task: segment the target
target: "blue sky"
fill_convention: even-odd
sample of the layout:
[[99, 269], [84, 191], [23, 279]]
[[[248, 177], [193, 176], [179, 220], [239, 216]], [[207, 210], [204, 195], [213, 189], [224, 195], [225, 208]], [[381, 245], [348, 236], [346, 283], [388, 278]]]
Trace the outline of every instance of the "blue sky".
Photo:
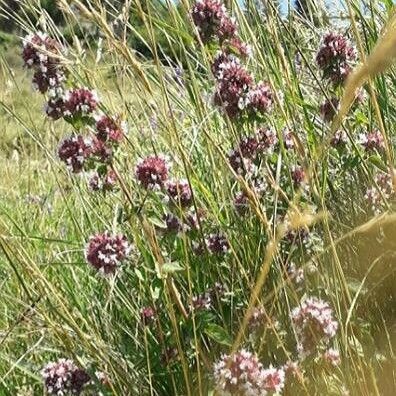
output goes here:
[[[330, 10], [334, 11], [338, 11], [343, 9], [342, 4], [343, 3], [339, 0], [325, 0], [325, 3], [329, 9]], [[287, 13], [288, 8], [290, 4], [293, 6], [295, 0], [281, 0], [281, 7], [282, 13]]]

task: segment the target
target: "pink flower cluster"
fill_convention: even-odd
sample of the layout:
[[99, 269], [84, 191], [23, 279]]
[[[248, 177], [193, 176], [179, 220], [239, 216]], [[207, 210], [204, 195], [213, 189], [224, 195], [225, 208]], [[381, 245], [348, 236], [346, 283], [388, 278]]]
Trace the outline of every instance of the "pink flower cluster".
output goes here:
[[191, 11], [191, 16], [194, 23], [198, 30], [201, 39], [204, 43], [218, 39], [220, 42], [233, 37], [236, 33], [237, 27], [233, 19], [230, 18], [225, 7], [225, 6], [221, 0], [198, 0], [193, 7]]
[[230, 249], [230, 246], [228, 241], [226, 237], [223, 235], [219, 233], [212, 233], [214, 234], [210, 234], [206, 240], [206, 242], [208, 249], [212, 254], [217, 255], [224, 255], [228, 253]]
[[269, 111], [273, 104], [273, 94], [269, 84], [262, 82], [255, 84], [251, 75], [241, 63], [239, 58], [243, 59], [249, 56], [251, 48], [238, 37], [235, 23], [229, 17], [223, 2], [216, 0], [199, 0], [194, 4], [191, 14], [194, 23], [197, 27], [204, 42], [208, 42], [215, 39], [220, 43], [221, 49], [214, 58], [211, 68], [216, 81], [216, 87], [214, 97], [214, 104], [220, 108], [231, 118], [237, 118], [244, 114], [248, 117], [260, 117]]
[[280, 393], [284, 387], [285, 375], [283, 368], [272, 368], [264, 369], [257, 356], [243, 349], [232, 355], [223, 355], [221, 359], [214, 365], [214, 380], [217, 393], [222, 396], [238, 395], [241, 396], [265, 396], [271, 394]]
[[327, 123], [328, 123], [332, 122], [338, 110], [339, 106], [339, 99], [335, 97], [331, 97], [333, 98], [327, 99], [320, 105], [320, 114], [323, 120]]
[[93, 115], [97, 108], [99, 103], [99, 99], [96, 91], [90, 89], [85, 87], [76, 88], [66, 91], [63, 98], [64, 105], [63, 106], [63, 115], [66, 120], [72, 123], [76, 121], [85, 120], [83, 121], [89, 122], [93, 119]]
[[383, 203], [383, 199], [388, 199], [394, 196], [394, 190], [393, 183], [392, 179], [389, 174], [385, 173], [378, 173], [374, 176], [374, 180], [377, 185], [367, 189], [365, 194], [365, 198], [370, 205], [372, 209], [375, 213], [379, 213]]
[[273, 93], [268, 83], [262, 81], [253, 86], [249, 91], [246, 96], [244, 106], [249, 114], [253, 115], [258, 114], [265, 114], [270, 111], [273, 105], [274, 100]]
[[321, 44], [316, 55], [316, 62], [323, 73], [323, 77], [331, 81], [333, 85], [337, 86], [343, 83], [351, 72], [352, 68], [351, 64], [356, 58], [356, 52], [346, 37], [341, 34], [334, 32], [330, 32], [325, 34], [322, 38]]
[[348, 141], [348, 137], [345, 131], [343, 130], [339, 130], [335, 132], [330, 141], [330, 145], [333, 147], [338, 148], [340, 148], [345, 147]]
[[324, 301], [315, 297], [310, 297], [303, 301], [300, 306], [293, 309], [291, 316], [296, 332], [298, 339], [298, 348], [301, 355], [304, 356], [311, 354], [321, 345], [326, 345], [336, 334], [338, 327], [338, 323], [333, 316], [333, 311], [327, 302]]
[[114, 274], [123, 262], [129, 257], [131, 250], [131, 246], [127, 239], [124, 235], [113, 235], [106, 231], [107, 232], [96, 234], [90, 238], [86, 247], [85, 255], [88, 263], [97, 270], [105, 275]]
[[214, 104], [223, 109], [226, 114], [231, 118], [235, 118], [241, 111], [245, 104], [246, 97], [253, 84], [253, 78], [237, 58], [233, 57], [218, 65], [218, 71], [216, 79], [217, 84], [214, 99]]
[[127, 126], [125, 122], [118, 116], [112, 117], [107, 115], [101, 114], [96, 119], [95, 129], [97, 139], [98, 139], [104, 142], [108, 142], [116, 144], [120, 143], [123, 139], [127, 132]]
[[[22, 56], [27, 67], [36, 69], [40, 74], [35, 74], [34, 79], [41, 92], [48, 91], [48, 99], [45, 109], [46, 115], [55, 120], [62, 118], [73, 125], [75, 129], [80, 130], [88, 126], [94, 126], [93, 136], [84, 136], [78, 133], [63, 140], [58, 147], [58, 156], [68, 167], [74, 173], [79, 173], [83, 171], [94, 171], [87, 183], [92, 191], [109, 191], [113, 189], [117, 180], [114, 171], [108, 167], [112, 160], [115, 150], [127, 132], [125, 122], [118, 116], [113, 116], [98, 114], [99, 100], [95, 91], [85, 87], [72, 88], [66, 91], [63, 84], [66, 80], [66, 67], [60, 63], [59, 58], [63, 51], [59, 43], [45, 34], [39, 33], [27, 36], [24, 40]], [[53, 73], [58, 73], [54, 78]]]
[[253, 78], [251, 75], [235, 56], [224, 53], [219, 53], [214, 60], [212, 67], [212, 71], [216, 79], [216, 88], [214, 98], [214, 104], [221, 108], [231, 119], [245, 115], [249, 118], [255, 118], [260, 117], [269, 112], [273, 106], [274, 100], [273, 93], [268, 83], [262, 81], [254, 85]]
[[104, 170], [100, 169], [100, 172], [94, 171], [89, 178], [88, 183], [89, 188], [93, 191], [100, 191], [105, 192], [113, 190], [117, 182], [117, 178], [116, 174], [113, 170], [105, 169]]
[[85, 385], [87, 385], [90, 381], [90, 377], [85, 370], [80, 368], [71, 360], [62, 358], [55, 362], [51, 362], [46, 365], [41, 372], [48, 395], [61, 396], [68, 394], [80, 395]]
[[168, 196], [172, 204], [176, 205], [174, 206], [185, 208], [191, 206], [192, 202], [192, 192], [190, 188], [189, 184], [187, 180], [171, 180], [165, 183], [165, 188]]
[[140, 312], [142, 321], [145, 326], [147, 326], [155, 322], [156, 312], [154, 308], [150, 306], [145, 306], [147, 307], [143, 307]]
[[165, 156], [161, 155], [151, 155], [139, 161], [135, 169], [135, 174], [136, 178], [141, 185], [145, 188], [151, 190], [159, 189], [163, 187], [168, 178], [170, 166], [169, 162]]
[[49, 37], [46, 33], [39, 32], [35, 34], [28, 34], [23, 40], [23, 49], [22, 56], [25, 66], [35, 70], [33, 78], [33, 87], [41, 93], [45, 93], [49, 90], [56, 90], [66, 79], [66, 69], [61, 65], [60, 58], [62, 54], [62, 49], [59, 43], [55, 40]]
[[85, 87], [78, 87], [80, 88], [75, 88], [65, 91], [62, 88], [52, 92], [45, 107], [46, 115], [54, 120], [61, 118], [79, 128], [87, 124], [89, 125], [93, 123], [95, 114], [99, 104], [99, 99], [96, 91], [90, 89]]
[[262, 127], [253, 135], [242, 139], [237, 147], [230, 151], [228, 155], [228, 159], [231, 166], [236, 173], [241, 174], [252, 173], [255, 169], [254, 160], [259, 160], [261, 155], [273, 152], [278, 140], [277, 136], [274, 130], [270, 128]]
[[333, 348], [329, 348], [328, 350], [324, 352], [322, 356], [324, 361], [331, 366], [336, 367], [334, 366], [339, 366], [341, 363], [341, 359], [339, 351]]
[[211, 309], [215, 300], [220, 298], [224, 296], [225, 291], [225, 287], [220, 282], [216, 282], [213, 286], [207, 289], [203, 293], [196, 295], [192, 297], [191, 305], [194, 310], [197, 311], [203, 310], [207, 310]]
[[359, 139], [360, 137], [360, 144], [364, 147], [365, 151], [370, 152], [377, 150], [378, 151], [383, 151], [385, 147], [385, 144], [382, 133], [377, 129], [376, 129], [364, 134], [360, 134]]
[[60, 145], [58, 149], [58, 153], [59, 159], [65, 163], [70, 169], [74, 173], [78, 173], [82, 171], [86, 162], [91, 155], [93, 148], [91, 140], [80, 135], [74, 135], [70, 137], [63, 140]]

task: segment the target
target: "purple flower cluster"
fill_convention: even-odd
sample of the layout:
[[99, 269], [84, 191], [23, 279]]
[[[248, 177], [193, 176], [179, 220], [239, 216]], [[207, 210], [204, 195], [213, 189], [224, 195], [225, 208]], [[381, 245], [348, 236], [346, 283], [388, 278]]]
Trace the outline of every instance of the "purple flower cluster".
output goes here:
[[66, 92], [63, 98], [64, 102], [64, 109], [63, 114], [66, 120], [72, 120], [83, 119], [87, 118], [88, 119], [92, 118], [96, 110], [99, 103], [99, 99], [96, 91], [83, 87], [81, 88], [77, 88], [66, 91]]
[[372, 209], [375, 213], [379, 213], [383, 203], [383, 199], [387, 199], [391, 198], [394, 194], [394, 190], [393, 183], [392, 179], [389, 174], [385, 173], [377, 173], [374, 178], [375, 182], [377, 186], [374, 186], [367, 189], [365, 194], [365, 198], [370, 205]]
[[191, 206], [192, 202], [192, 192], [190, 188], [189, 184], [187, 180], [170, 180], [165, 184], [165, 188], [168, 196], [172, 204], [173, 204], [179, 207], [185, 208]]
[[218, 65], [217, 81], [216, 92], [215, 90], [214, 101], [215, 105], [223, 109], [226, 114], [231, 118], [235, 118], [241, 111], [244, 105], [245, 98], [253, 84], [253, 78], [237, 58], [233, 57], [226, 60], [226, 61]]
[[332, 137], [330, 141], [330, 144], [332, 147], [339, 148], [345, 147], [348, 141], [348, 137], [345, 131], [343, 130], [337, 130]]
[[312, 353], [322, 344], [326, 345], [335, 335], [339, 326], [333, 315], [333, 311], [327, 302], [324, 301], [315, 297], [310, 297], [303, 301], [300, 306], [293, 309], [291, 316], [299, 342], [298, 349], [303, 357]]
[[55, 362], [51, 362], [46, 365], [41, 372], [48, 395], [61, 396], [68, 394], [80, 395], [85, 385], [87, 385], [90, 381], [90, 377], [85, 370], [80, 368], [71, 360], [62, 358]]
[[131, 246], [127, 239], [124, 235], [112, 235], [106, 231], [106, 232], [97, 234], [91, 237], [88, 242], [85, 253], [86, 259], [89, 264], [101, 273], [106, 274], [114, 274], [123, 262], [129, 257], [131, 250]]
[[102, 172], [94, 171], [90, 176], [88, 181], [88, 185], [91, 190], [95, 192], [98, 191], [106, 192], [109, 191], [113, 191], [117, 182], [117, 177], [114, 171], [106, 169], [104, 173]]
[[239, 174], [252, 174], [256, 168], [254, 163], [255, 159], [260, 160], [261, 155], [272, 153], [278, 142], [276, 134], [274, 130], [266, 127], [262, 127], [253, 135], [242, 139], [239, 143], [238, 146], [231, 150], [228, 155], [228, 160], [230, 165], [235, 172]]
[[264, 82], [260, 82], [251, 88], [247, 94], [245, 99], [244, 106], [249, 114], [253, 115], [263, 115], [270, 111], [272, 107], [274, 102], [273, 93], [269, 84]]
[[96, 132], [96, 137], [100, 140], [104, 142], [108, 142], [117, 144], [121, 142], [124, 137], [127, 133], [127, 127], [125, 122], [118, 116], [114, 117], [102, 114], [97, 117], [95, 126]]
[[198, 0], [193, 7], [191, 11], [191, 16], [194, 23], [198, 30], [201, 40], [206, 43], [213, 40], [223, 41], [232, 38], [236, 33], [237, 27], [234, 21], [229, 16], [225, 7], [225, 6], [221, 0]]
[[328, 350], [324, 352], [322, 356], [324, 361], [329, 365], [335, 367], [340, 365], [341, 363], [341, 359], [339, 351], [333, 348], [329, 348]]
[[145, 326], [147, 326], [155, 322], [156, 312], [154, 308], [150, 306], [145, 306], [147, 307], [143, 307], [140, 312], [142, 321]]
[[323, 73], [323, 77], [331, 81], [333, 85], [337, 86], [343, 83], [351, 72], [352, 68], [351, 64], [356, 58], [356, 52], [346, 37], [341, 34], [334, 32], [328, 32], [323, 37], [319, 49], [316, 55], [316, 62]]
[[328, 123], [332, 122], [338, 110], [339, 106], [339, 99], [335, 97], [331, 97], [333, 98], [327, 99], [320, 105], [320, 114], [322, 119], [327, 123]]
[[240, 191], [235, 194], [234, 201], [233, 201], [235, 209], [238, 214], [242, 216], [246, 214], [249, 208], [249, 203], [248, 198], [245, 192], [241, 191]]
[[34, 69], [33, 84], [34, 88], [43, 94], [50, 90], [56, 90], [66, 79], [66, 69], [61, 65], [60, 58], [62, 54], [62, 49], [59, 43], [44, 33], [39, 32], [35, 34], [30, 34], [25, 37], [23, 41], [23, 48], [22, 57], [26, 67]]
[[294, 165], [296, 166], [292, 166], [291, 171], [291, 176], [295, 186], [297, 187], [303, 185], [306, 180], [306, 174], [304, 168], [298, 165]]
[[216, 392], [222, 396], [234, 395], [247, 396], [264, 396], [268, 394], [280, 393], [284, 386], [285, 374], [283, 368], [272, 368], [264, 369], [257, 356], [243, 349], [232, 355], [223, 355], [221, 359], [214, 365], [214, 377]]
[[150, 190], [159, 189], [163, 187], [165, 182], [167, 181], [170, 167], [168, 160], [162, 155], [151, 155], [139, 161], [135, 169], [135, 174], [136, 178], [141, 185], [145, 188]]
[[108, 166], [112, 161], [115, 150], [127, 131], [125, 122], [118, 116], [110, 116], [98, 113], [99, 100], [95, 91], [85, 87], [73, 88], [65, 90], [64, 84], [66, 80], [66, 68], [59, 60], [63, 50], [57, 41], [42, 33], [25, 37], [22, 56], [27, 67], [36, 69], [36, 73], [33, 80], [41, 92], [48, 92], [48, 98], [45, 108], [46, 115], [55, 120], [62, 118], [73, 125], [78, 131], [88, 126], [94, 126], [93, 136], [84, 136], [80, 134], [76, 134], [63, 140], [58, 148], [58, 157], [75, 173], [94, 170], [88, 182], [89, 188], [93, 191], [108, 191], [112, 190], [117, 179], [114, 173]]
[[231, 119], [245, 115], [249, 118], [253, 118], [261, 117], [272, 109], [274, 102], [274, 96], [271, 88], [269, 84], [265, 82], [261, 82], [254, 84], [253, 77], [241, 63], [238, 58], [223, 51], [217, 54], [212, 64], [211, 68], [216, 80], [216, 88], [214, 98], [214, 104], [222, 109]]
[[220, 43], [221, 49], [214, 58], [211, 69], [216, 81], [216, 87], [214, 97], [214, 104], [220, 108], [231, 118], [236, 118], [244, 114], [248, 117], [258, 117], [268, 112], [273, 104], [273, 93], [268, 83], [260, 82], [255, 85], [252, 76], [241, 63], [239, 58], [244, 59], [250, 55], [250, 47], [238, 37], [235, 22], [228, 16], [226, 8], [222, 2], [215, 0], [198, 0], [191, 11], [193, 21], [200, 33], [201, 39], [205, 42], [216, 40]]
[[220, 298], [224, 296], [225, 290], [225, 286], [217, 282], [213, 286], [209, 288], [204, 292], [200, 294], [196, 295], [192, 297], [191, 305], [194, 310], [197, 311], [203, 310], [207, 310], [211, 309], [215, 300]]
[[60, 160], [64, 162], [73, 173], [78, 173], [83, 170], [87, 160], [92, 153], [92, 142], [91, 140], [80, 135], [74, 135], [70, 137], [63, 140], [60, 145], [58, 149], [58, 155]]
[[378, 151], [383, 151], [385, 147], [385, 144], [383, 136], [379, 129], [375, 129], [365, 134], [361, 134], [360, 137], [360, 144], [364, 147], [365, 151], [370, 152], [377, 150]]
[[164, 217], [163, 221], [164, 220], [166, 228], [166, 232], [171, 234], [178, 233], [179, 233], [186, 229], [185, 225], [182, 222], [179, 217], [175, 215], [172, 213], [167, 213]]
[[224, 255], [228, 253], [230, 249], [230, 246], [228, 241], [227, 238], [223, 235], [219, 233], [213, 233], [215, 234], [210, 234], [206, 240], [206, 244], [208, 248], [209, 252], [210, 252], [215, 255]]

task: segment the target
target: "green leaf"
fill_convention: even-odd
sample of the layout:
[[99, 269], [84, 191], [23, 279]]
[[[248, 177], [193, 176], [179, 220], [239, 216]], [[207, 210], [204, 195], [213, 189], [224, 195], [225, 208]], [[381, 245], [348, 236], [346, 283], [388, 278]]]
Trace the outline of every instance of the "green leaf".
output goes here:
[[224, 345], [230, 346], [232, 345], [232, 341], [230, 336], [227, 331], [220, 326], [214, 323], [209, 323], [206, 327], [205, 332], [209, 337], [218, 343]]
[[135, 267], [134, 271], [139, 280], [143, 282], [144, 280], [144, 278], [140, 270], [136, 268]]
[[172, 262], [168, 263], [165, 263], [162, 267], [162, 271], [166, 273], [173, 273], [175, 272], [184, 270], [184, 268], [177, 262]]
[[369, 162], [370, 162], [376, 166], [378, 168], [386, 172], [387, 172], [387, 168], [385, 164], [383, 162], [381, 158], [377, 155], [373, 155], [369, 157]]

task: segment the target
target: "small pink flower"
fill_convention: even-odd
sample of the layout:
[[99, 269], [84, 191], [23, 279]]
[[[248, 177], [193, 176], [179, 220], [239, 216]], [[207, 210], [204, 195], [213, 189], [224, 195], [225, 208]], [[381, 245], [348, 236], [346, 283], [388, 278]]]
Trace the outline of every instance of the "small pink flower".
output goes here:
[[93, 191], [100, 191], [105, 192], [114, 190], [114, 188], [117, 182], [117, 177], [114, 171], [110, 170], [106, 170], [105, 174], [94, 172], [90, 177], [88, 182], [89, 188]]
[[261, 327], [266, 323], [266, 319], [265, 310], [262, 308], [255, 307], [253, 310], [249, 319], [249, 323], [248, 325], [251, 330], [257, 329]]
[[91, 237], [88, 242], [85, 253], [87, 261], [90, 265], [100, 272], [106, 275], [109, 274], [114, 274], [123, 262], [129, 257], [131, 250], [131, 246], [127, 239], [124, 235], [113, 235], [106, 231], [106, 232], [97, 234]]
[[316, 55], [316, 62], [323, 73], [323, 77], [330, 80], [335, 86], [342, 84], [350, 73], [352, 69], [351, 63], [356, 59], [356, 51], [351, 45], [346, 37], [341, 34], [333, 32], [330, 32], [323, 35], [320, 47]]
[[249, 208], [249, 203], [248, 199], [246, 195], [243, 191], [239, 191], [235, 196], [234, 201], [233, 201], [236, 212], [241, 216], [246, 214]]
[[84, 388], [90, 381], [90, 377], [86, 371], [80, 368], [71, 360], [62, 358], [55, 362], [50, 362], [42, 369], [41, 374], [43, 378], [46, 390], [48, 395], [61, 396], [67, 394], [80, 395]]
[[34, 73], [32, 82], [34, 89], [38, 90], [39, 92], [44, 94], [50, 89], [55, 89], [61, 85], [65, 81], [66, 77], [65, 73], [62, 70], [53, 68], [44, 73], [40, 70], [38, 70]]
[[45, 113], [46, 113], [48, 117], [52, 118], [53, 120], [57, 120], [63, 117], [64, 112], [65, 108], [65, 104], [63, 98], [59, 97], [54, 97], [56, 98], [50, 98], [45, 106]]
[[87, 88], [76, 88], [66, 92], [64, 100], [65, 106], [64, 114], [66, 117], [77, 118], [89, 116], [92, 116], [94, 111], [97, 109], [99, 102], [96, 92]]
[[274, 100], [273, 93], [269, 84], [264, 82], [259, 82], [257, 85], [250, 89], [246, 96], [245, 102], [245, 106], [248, 112], [253, 115], [260, 114], [264, 114], [270, 111], [273, 106]]
[[287, 150], [291, 150], [295, 148], [295, 142], [294, 140], [292, 131], [285, 129], [283, 132], [283, 143], [285, 147]]
[[169, 181], [165, 183], [166, 191], [172, 203], [178, 206], [185, 208], [191, 206], [192, 202], [192, 193], [189, 184], [187, 180], [179, 180], [175, 181]]
[[203, 310], [207, 310], [211, 309], [212, 305], [212, 300], [211, 293], [207, 292], [200, 294], [192, 297], [192, 301], [191, 302], [192, 308], [196, 311]]
[[97, 118], [95, 126], [96, 130], [96, 135], [99, 140], [105, 141], [109, 141], [113, 143], [118, 143], [122, 140], [125, 135], [127, 131], [126, 124], [118, 117], [111, 117], [106, 115], [102, 115]]
[[285, 373], [285, 381], [288, 382], [295, 380], [293, 379], [298, 379], [298, 380], [302, 379], [303, 374], [298, 362], [290, 361], [288, 361], [283, 367], [283, 369]]
[[236, 26], [233, 20], [228, 16], [227, 11], [222, 1], [218, 0], [198, 0], [193, 7], [191, 11], [191, 15], [194, 23], [198, 30], [202, 41], [204, 42], [208, 42], [216, 38], [221, 41], [234, 36], [236, 32]]
[[330, 145], [333, 147], [337, 148], [339, 147], [343, 147], [347, 144], [348, 140], [348, 137], [345, 131], [343, 130], [339, 130], [335, 132], [330, 141]]
[[247, 44], [243, 42], [240, 38], [236, 37], [232, 37], [232, 38], [225, 40], [222, 45], [222, 49], [228, 54], [233, 54], [243, 59], [249, 57], [251, 53], [251, 47]]
[[219, 255], [223, 255], [228, 253], [230, 249], [230, 246], [228, 241], [225, 236], [219, 233], [215, 234], [211, 234], [207, 239], [206, 242], [208, 249], [212, 254]]
[[285, 381], [285, 373], [283, 368], [276, 368], [270, 367], [270, 368], [262, 370], [261, 377], [262, 375], [263, 388], [268, 392], [280, 394], [279, 393], [283, 390]]
[[27, 35], [23, 40], [23, 48], [22, 57], [26, 67], [39, 69], [43, 72], [47, 72], [47, 68], [57, 64], [58, 62], [56, 55], [59, 55], [61, 51], [61, 46], [56, 40], [49, 37], [46, 33], [38, 32], [39, 33]]
[[139, 182], [144, 188], [149, 189], [156, 189], [162, 187], [168, 178], [169, 168], [170, 167], [168, 162], [164, 156], [151, 155], [139, 161], [136, 167], [135, 172], [136, 177]]
[[99, 139], [95, 136], [92, 140], [92, 156], [93, 156], [100, 162], [106, 164], [111, 162], [113, 155], [113, 149], [108, 143], [103, 141]]
[[235, 172], [240, 175], [250, 174], [254, 172], [255, 168], [255, 166], [251, 159], [247, 158], [244, 158], [241, 154], [239, 150], [231, 150], [228, 155], [228, 160], [230, 165]]
[[382, 134], [379, 130], [374, 130], [366, 134], [361, 134], [360, 137], [360, 141], [361, 145], [365, 148], [366, 151], [373, 151], [375, 150], [380, 151], [384, 150], [385, 146], [385, 143]]
[[291, 315], [298, 338], [299, 344], [299, 351], [304, 356], [312, 353], [321, 343], [326, 344], [334, 337], [338, 328], [338, 323], [333, 317], [333, 312], [328, 303], [315, 297], [310, 297], [303, 301], [300, 306], [294, 309]]
[[92, 153], [92, 146], [90, 140], [80, 135], [72, 136], [63, 140], [58, 149], [58, 155], [61, 160], [70, 168], [73, 173], [78, 173], [82, 171], [84, 167], [86, 161]]
[[243, 349], [232, 355], [223, 355], [219, 361], [214, 366], [214, 380], [217, 394], [224, 396], [228, 395], [249, 396], [264, 396], [266, 393], [263, 388], [262, 373], [262, 365], [259, 361], [257, 356]]
[[144, 325], [147, 326], [155, 322], [156, 314], [156, 313], [155, 309], [149, 306], [148, 306], [141, 308], [141, 318]]
[[323, 355], [323, 358], [326, 363], [332, 366], [337, 366], [341, 364], [341, 360], [339, 351], [338, 351], [333, 348], [329, 348]]
[[334, 118], [338, 110], [339, 106], [339, 99], [334, 97], [333, 98], [327, 99], [320, 105], [320, 114], [322, 118], [326, 123], [330, 123]]
[[177, 233], [182, 232], [184, 228], [182, 223], [180, 219], [178, 217], [171, 213], [167, 213], [164, 217], [164, 221], [166, 226], [166, 231], [169, 233]]
[[300, 186], [304, 183], [306, 179], [306, 175], [303, 167], [296, 165], [297, 166], [293, 166], [291, 170], [291, 176], [295, 186]]
[[240, 63], [237, 59], [233, 58], [231, 60], [224, 62], [219, 65], [219, 70], [217, 74], [217, 84], [213, 103], [223, 109], [226, 114], [231, 118], [235, 117], [241, 112], [245, 98], [246, 95], [253, 82], [252, 76], [248, 72]]
[[272, 153], [274, 149], [278, 142], [278, 138], [276, 133], [272, 128], [268, 127], [263, 127], [259, 129], [258, 129], [256, 133], [258, 142], [258, 149], [260, 152], [267, 153]]

